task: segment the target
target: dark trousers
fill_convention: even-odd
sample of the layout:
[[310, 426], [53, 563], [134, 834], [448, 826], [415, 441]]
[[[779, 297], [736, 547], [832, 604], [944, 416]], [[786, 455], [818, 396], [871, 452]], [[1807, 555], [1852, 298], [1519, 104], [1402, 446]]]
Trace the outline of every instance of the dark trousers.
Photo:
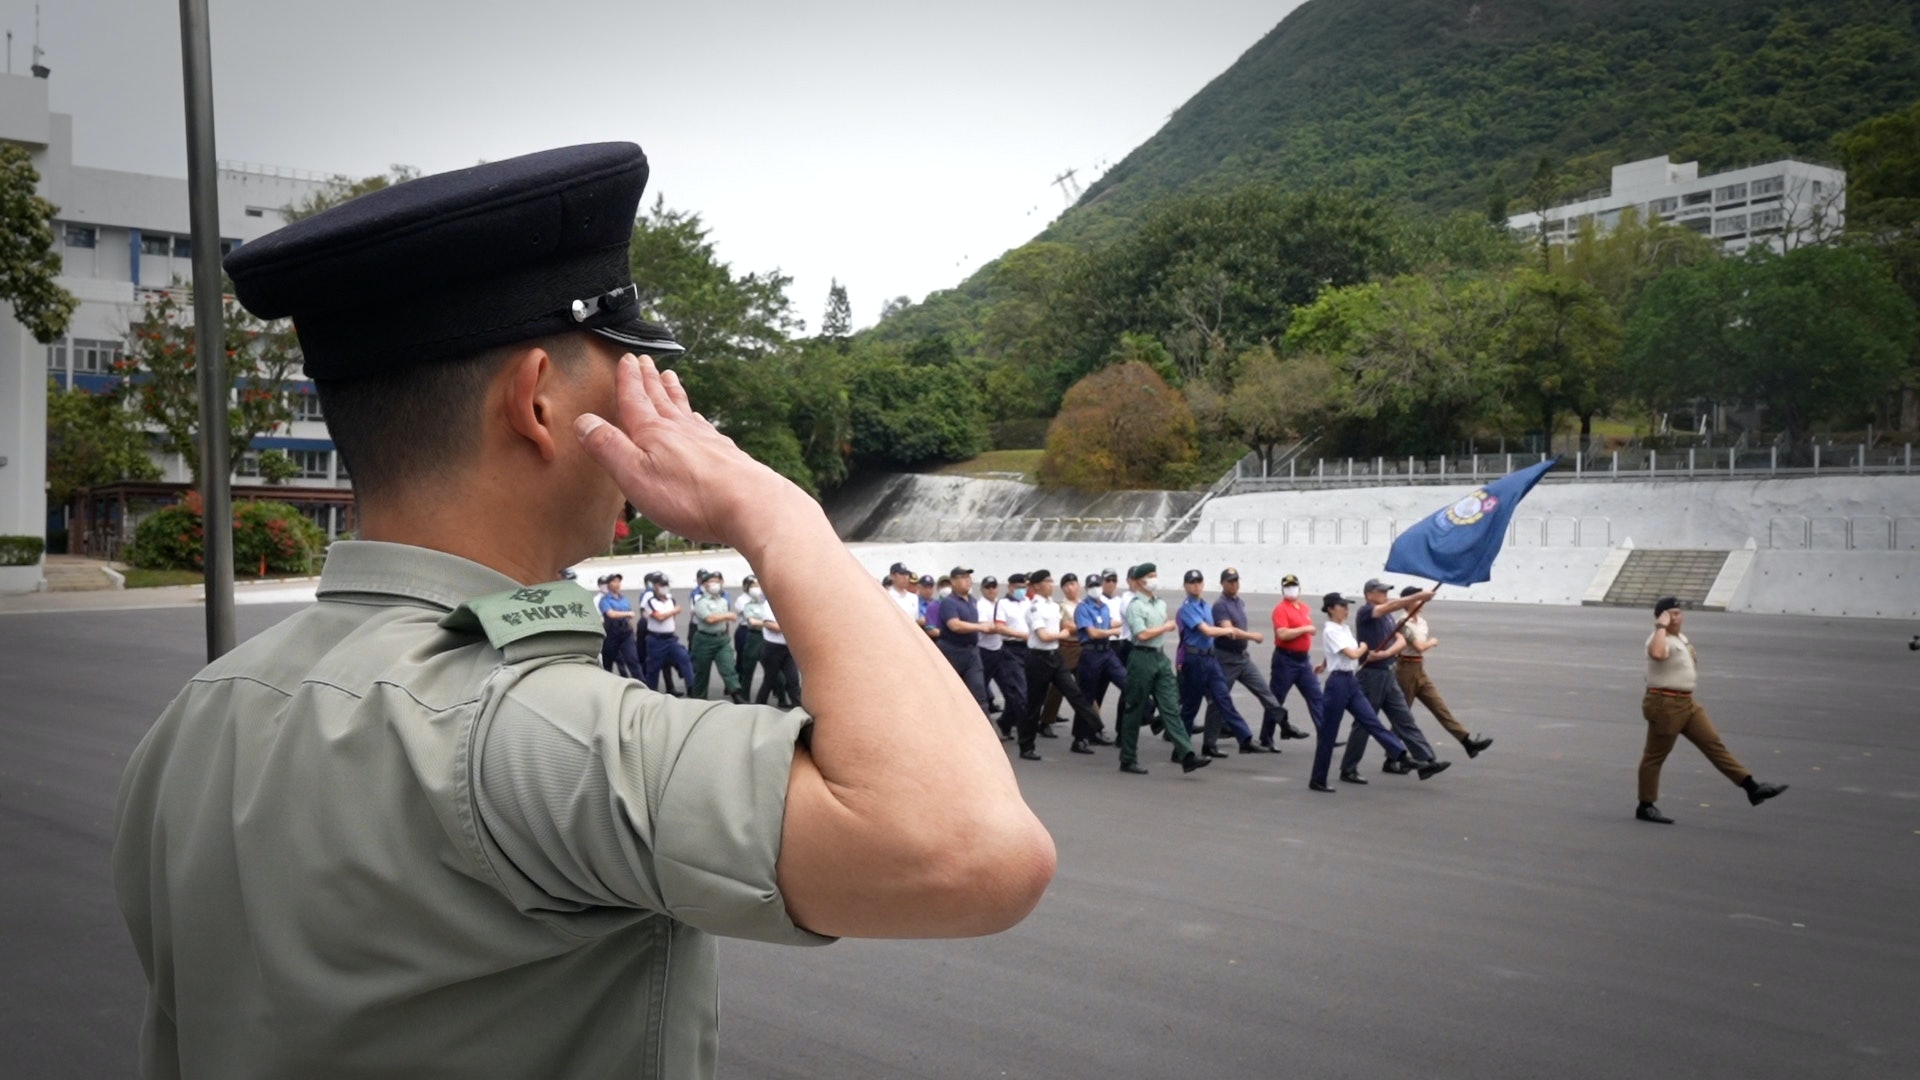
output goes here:
[[[1425, 762], [1436, 760], [1434, 750], [1416, 723], [1398, 686], [1393, 667], [1389, 666], [1382, 668], [1364, 667], [1357, 678], [1367, 702], [1379, 717], [1384, 718], [1400, 741], [1416, 761]], [[1351, 739], [1343, 753], [1342, 772], [1356, 769], [1366, 752], [1365, 740]]]
[[603, 640], [602, 653], [602, 666], [611, 672], [616, 670], [623, 676], [637, 679], [642, 677], [643, 669], [635, 636], [630, 630], [617, 634], [610, 634]]
[[[1057, 653], [1059, 667], [1077, 684], [1077, 674], [1082, 648], [1076, 639], [1059, 642]], [[1041, 719], [1042, 724], [1054, 723], [1058, 718], [1060, 708], [1064, 700], [1062, 692], [1057, 685], [1050, 685], [1045, 694], [1045, 702]], [[1029, 686], [1035, 688], [1032, 693], [1039, 697], [1038, 682], [1029, 674]]]
[[758, 668], [764, 645], [764, 638], [761, 631], [748, 628], [736, 635], [736, 666], [741, 680], [742, 692], [751, 697], [753, 677]]
[[1024, 644], [1008, 642], [1001, 649], [989, 651], [982, 655], [995, 657], [993, 679], [1003, 698], [1001, 729], [1018, 728], [1019, 747], [1023, 750], [1033, 749], [1038, 727], [1038, 712], [1032, 706], [1027, 677], [1028, 649]]
[[1104, 645], [1083, 644], [1076, 674], [1082, 695], [1098, 710], [1104, 703], [1104, 695], [1109, 685], [1122, 688], [1122, 709], [1124, 709], [1128, 669], [1111, 647]]
[[696, 632], [692, 636], [692, 655], [694, 675], [691, 685], [691, 696], [700, 699], [707, 697], [710, 674], [717, 667], [727, 694], [733, 694], [741, 689], [735, 663], [735, 658], [729, 633]]
[[984, 667], [981, 661], [980, 650], [975, 646], [950, 647], [942, 644], [940, 650], [962, 680], [980, 708], [982, 715], [990, 717]]
[[643, 680], [649, 688], [658, 688], [659, 675], [662, 670], [669, 668], [678, 672], [683, 683], [690, 687], [693, 680], [692, 661], [685, 647], [676, 634], [649, 631], [646, 636], [646, 652], [643, 662]]
[[1003, 731], [1020, 723], [1028, 710], [1028, 698], [1026, 674], [1026, 645], [1007, 641], [998, 649], [980, 651], [985, 678], [998, 688], [1003, 704], [999, 722]]
[[1276, 649], [1273, 655], [1270, 677], [1270, 691], [1282, 707], [1278, 716], [1269, 715], [1263, 719], [1259, 741], [1264, 745], [1271, 745], [1276, 728], [1286, 728], [1286, 717], [1283, 703], [1290, 690], [1297, 689], [1306, 703], [1309, 717], [1317, 734], [1322, 724], [1323, 700], [1321, 683], [1313, 671], [1309, 654]]
[[[1406, 747], [1395, 734], [1382, 723], [1366, 699], [1358, 679], [1352, 672], [1333, 672], [1328, 677], [1320, 716], [1317, 720], [1315, 755], [1312, 780], [1325, 784], [1334, 744], [1338, 740], [1342, 712], [1350, 712], [1355, 722], [1355, 729], [1349, 733], [1347, 755], [1352, 755], [1352, 747], [1359, 744], [1364, 752], [1365, 735], [1371, 735], [1387, 749], [1389, 759], [1396, 759], [1407, 753]], [[1351, 765], [1343, 760], [1342, 773], [1350, 771], [1359, 763], [1356, 757]]]
[[801, 705], [801, 687], [798, 669], [786, 644], [763, 640], [760, 662], [763, 678], [761, 690], [754, 700], [761, 704], [769, 703], [770, 697], [783, 707], [792, 708]]
[[1244, 745], [1252, 741], [1253, 735], [1231, 699], [1230, 687], [1214, 653], [1188, 649], [1180, 669], [1179, 680], [1180, 714], [1182, 725], [1191, 731], [1203, 704], [1210, 705], [1208, 725], [1203, 737], [1203, 748], [1215, 747], [1218, 731], [1216, 715], [1223, 716], [1237, 743]]
[[1029, 649], [1027, 659], [1026, 682], [1029, 693], [1029, 715], [1022, 725], [1023, 739], [1029, 730], [1037, 731], [1042, 719], [1040, 688], [1047, 688], [1049, 698], [1057, 696], [1073, 709], [1072, 735], [1074, 739], [1090, 739], [1100, 735], [1104, 726], [1099, 712], [1085, 696], [1076, 677], [1066, 669], [1060, 650]]
[[[1257, 666], [1245, 650], [1235, 651], [1217, 649], [1215, 657], [1230, 692], [1235, 683], [1246, 687], [1262, 705], [1263, 729], [1274, 722], [1286, 726], [1286, 714], [1269, 687], [1266, 677], [1259, 672]], [[1217, 745], [1218, 735], [1226, 718], [1219, 708], [1210, 704], [1206, 714], [1203, 743], [1207, 748]], [[1244, 745], [1253, 738], [1243, 717], [1233, 729], [1236, 739]]]

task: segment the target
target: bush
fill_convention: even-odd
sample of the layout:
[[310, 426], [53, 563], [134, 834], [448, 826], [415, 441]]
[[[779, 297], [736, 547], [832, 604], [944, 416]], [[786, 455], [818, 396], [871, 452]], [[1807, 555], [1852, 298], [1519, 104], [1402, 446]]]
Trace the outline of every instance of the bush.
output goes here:
[[38, 564], [46, 544], [41, 537], [13, 535], [0, 535], [0, 566], [32, 566]]
[[[234, 565], [237, 573], [258, 573], [264, 565], [267, 572], [310, 574], [315, 558], [323, 551], [326, 542], [323, 531], [286, 503], [249, 501], [235, 507], [233, 518]], [[205, 544], [198, 493], [191, 493], [182, 503], [159, 511], [142, 521], [136, 530], [134, 544], [127, 557], [132, 566], [148, 569], [202, 569]]]

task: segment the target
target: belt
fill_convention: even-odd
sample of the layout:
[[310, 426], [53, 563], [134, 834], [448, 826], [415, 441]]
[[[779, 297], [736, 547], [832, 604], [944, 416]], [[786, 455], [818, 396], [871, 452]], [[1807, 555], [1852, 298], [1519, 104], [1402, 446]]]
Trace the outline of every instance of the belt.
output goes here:
[[1184, 647], [1185, 654], [1189, 657], [1213, 657], [1215, 654], [1215, 650], [1198, 648], [1191, 646]]
[[1012, 641], [1008, 641], [1001, 647], [1007, 649], [1017, 649], [1023, 651], [1028, 650], [1028, 646], [1025, 642]]
[[1105, 642], [1095, 642], [1090, 641], [1081, 643], [1081, 649], [1091, 651], [1105, 651], [1109, 649], [1109, 644]]
[[1681, 690], [1662, 688], [1656, 688], [1648, 687], [1646, 693], [1654, 695], [1680, 697], [1691, 697], [1694, 692], [1687, 690]]
[[1310, 650], [1275, 649], [1274, 657], [1305, 662], [1311, 661]]
[[1417, 656], [1402, 656], [1398, 658], [1401, 662], [1412, 663], [1419, 663], [1423, 662], [1423, 657]]
[[670, 632], [653, 631], [649, 630], [647, 633], [649, 637], [663, 637], [677, 640], [677, 633], [669, 631]]

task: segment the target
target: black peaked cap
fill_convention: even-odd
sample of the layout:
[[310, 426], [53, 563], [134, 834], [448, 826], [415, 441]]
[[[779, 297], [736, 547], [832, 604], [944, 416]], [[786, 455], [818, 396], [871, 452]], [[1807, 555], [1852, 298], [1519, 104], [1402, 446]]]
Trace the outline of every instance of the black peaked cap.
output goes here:
[[241, 305], [260, 318], [292, 318], [299, 336], [307, 375], [317, 379], [348, 379], [381, 374], [407, 365], [472, 356], [484, 350], [575, 330], [588, 330], [664, 360], [683, 351], [666, 328], [644, 319], [628, 260], [628, 245], [649, 172], [645, 154], [633, 143], [613, 142], [559, 148], [412, 180], [356, 198], [237, 248], [223, 260]]

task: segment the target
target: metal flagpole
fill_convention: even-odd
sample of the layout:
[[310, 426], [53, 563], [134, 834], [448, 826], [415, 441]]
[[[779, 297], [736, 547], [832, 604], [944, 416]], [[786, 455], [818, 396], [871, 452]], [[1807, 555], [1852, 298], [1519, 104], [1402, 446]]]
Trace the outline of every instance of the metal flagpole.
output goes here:
[[206, 0], [180, 0], [180, 11], [187, 139], [195, 330], [200, 430], [199, 447], [204, 546], [206, 639], [209, 662], [231, 650], [235, 644], [228, 416], [229, 387], [225, 357], [224, 322], [208, 12]]

